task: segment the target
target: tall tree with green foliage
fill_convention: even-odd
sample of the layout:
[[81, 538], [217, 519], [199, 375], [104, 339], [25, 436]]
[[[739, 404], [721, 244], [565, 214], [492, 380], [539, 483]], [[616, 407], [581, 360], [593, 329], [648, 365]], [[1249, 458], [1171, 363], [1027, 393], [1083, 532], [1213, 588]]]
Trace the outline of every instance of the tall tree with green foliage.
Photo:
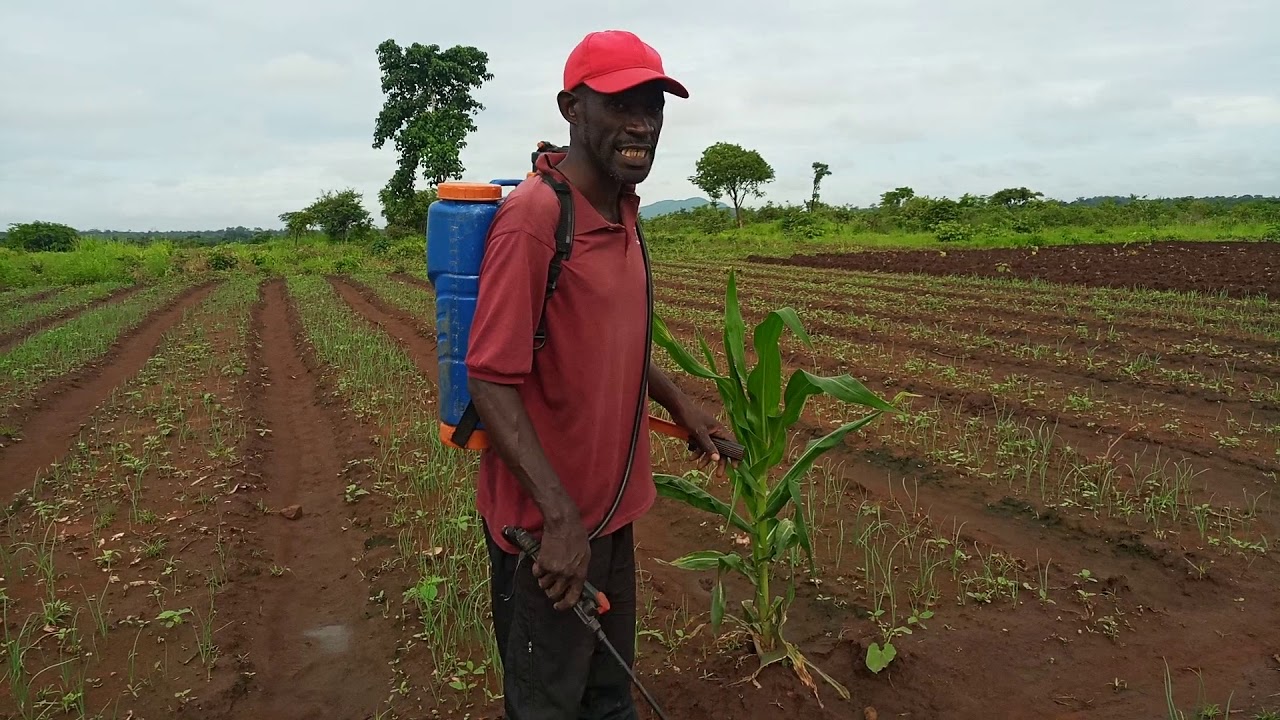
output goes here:
[[810, 211], [816, 210], [819, 204], [819, 188], [821, 181], [832, 173], [827, 164], [820, 162], [813, 162], [812, 167], [814, 174], [812, 194], [810, 204]]
[[432, 187], [447, 180], [460, 178], [465, 169], [460, 160], [460, 151], [465, 148], [467, 135], [477, 129], [471, 117], [484, 108], [470, 93], [494, 76], [487, 71], [488, 54], [474, 47], [460, 45], [443, 50], [437, 45], [414, 43], [403, 48], [389, 38], [376, 48], [385, 102], [376, 120], [373, 147], [380, 150], [390, 139], [400, 156], [397, 169], [379, 195], [389, 225], [416, 227], [415, 181], [419, 171]]
[[719, 142], [705, 149], [696, 166], [696, 173], [688, 179], [709, 195], [714, 203], [724, 196], [728, 196], [734, 208], [738, 228], [743, 226], [741, 215], [741, 203], [748, 196], [761, 196], [760, 186], [775, 179], [774, 170], [757, 151], [746, 149], [736, 144]]
[[313, 227], [319, 228], [331, 241], [338, 242], [362, 241], [372, 230], [372, 217], [362, 203], [362, 195], [352, 188], [336, 192], [328, 190], [310, 205], [300, 211], [284, 213], [280, 216], [288, 231], [294, 238]]
[[1003, 189], [991, 195], [988, 201], [994, 205], [1001, 205], [1008, 207], [1023, 206], [1039, 198], [1043, 197], [1043, 193], [1038, 191], [1032, 191], [1025, 187]]
[[40, 221], [10, 224], [5, 244], [10, 247], [35, 252], [47, 251], [64, 252], [72, 250], [79, 235], [77, 230], [64, 224]]

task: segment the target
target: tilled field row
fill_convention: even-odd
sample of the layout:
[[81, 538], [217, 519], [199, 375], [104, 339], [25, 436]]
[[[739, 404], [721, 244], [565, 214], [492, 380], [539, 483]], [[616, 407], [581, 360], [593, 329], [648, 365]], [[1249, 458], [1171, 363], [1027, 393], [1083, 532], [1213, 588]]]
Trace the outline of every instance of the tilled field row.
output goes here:
[[[1056, 336], [1048, 325], [1040, 332], [1000, 325], [922, 318], [911, 312], [880, 314], [859, 313], [856, 305], [832, 302], [820, 309], [796, 307], [783, 293], [776, 296], [754, 295], [742, 305], [759, 314], [777, 307], [792, 306], [809, 318], [816, 333], [862, 343], [867, 346], [905, 347], [961, 362], [970, 362], [993, 369], [1004, 368], [1079, 376], [1081, 382], [1132, 387], [1140, 392], [1176, 390], [1215, 404], [1224, 403], [1247, 412], [1280, 412], [1280, 384], [1276, 380], [1280, 363], [1271, 354], [1238, 355], [1228, 358], [1194, 354], [1204, 346], [1193, 345], [1189, 354], [1165, 355], [1144, 343], [1118, 339], [1112, 343], [1094, 343], [1081, 338], [1079, 333]], [[660, 295], [660, 303], [667, 313], [704, 312], [709, 316], [722, 314], [722, 305], [703, 295], [685, 292]], [[1218, 346], [1211, 346], [1221, 353], [1230, 352]]]
[[24, 337], [66, 318], [77, 312], [108, 302], [117, 301], [137, 290], [138, 286], [116, 282], [104, 282], [80, 286], [76, 286], [53, 292], [39, 299], [15, 303], [0, 313], [0, 352], [6, 351]]
[[[1063, 286], [1064, 293], [1036, 292], [1036, 288], [993, 286], [967, 293], [945, 289], [952, 278], [897, 279], [890, 276], [869, 277], [856, 273], [838, 272], [833, 277], [798, 267], [766, 274], [753, 267], [738, 270], [740, 288], [758, 287], [760, 292], [774, 288], [806, 291], [796, 295], [796, 302], [821, 306], [831, 298], [855, 299], [871, 308], [882, 306], [908, 307], [932, 313], [974, 313], [1008, 319], [1062, 319], [1070, 324], [1087, 323], [1108, 331], [1132, 331], [1163, 334], [1172, 338], [1187, 334], [1273, 353], [1275, 341], [1280, 340], [1280, 313], [1269, 303], [1254, 301], [1233, 306], [1229, 299], [1203, 298], [1192, 304], [1172, 298], [1158, 298], [1142, 302], [1120, 291], [1109, 297], [1104, 289]], [[675, 270], [661, 265], [655, 272], [659, 286], [684, 286], [719, 297], [723, 292], [724, 269], [708, 265]]]
[[[127, 374], [87, 376], [85, 386], [102, 388], [100, 401], [85, 401], [85, 409], [61, 432], [33, 432], [50, 424], [38, 415], [20, 447], [42, 445], [53, 464], [17, 496], [5, 518], [7, 640], [10, 659], [8, 699], [0, 707], [29, 718], [59, 709], [85, 716], [172, 715], [190, 702], [233, 692], [238, 679], [231, 665], [238, 631], [224, 623], [223, 591], [233, 579], [238, 536], [224, 506], [240, 491], [240, 449], [247, 432], [243, 409], [249, 310], [257, 286], [256, 278], [238, 278], [200, 293], [144, 324], [142, 331], [112, 350], [116, 363], [129, 365]], [[49, 412], [80, 412], [57, 404]]]

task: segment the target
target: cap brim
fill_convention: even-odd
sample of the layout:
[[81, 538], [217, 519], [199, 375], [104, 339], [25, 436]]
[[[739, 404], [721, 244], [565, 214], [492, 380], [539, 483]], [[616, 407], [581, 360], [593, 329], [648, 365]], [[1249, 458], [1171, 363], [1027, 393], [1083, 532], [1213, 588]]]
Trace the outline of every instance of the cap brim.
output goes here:
[[646, 68], [628, 68], [587, 79], [583, 82], [590, 88], [602, 93], [611, 94], [625, 91], [642, 84], [656, 80], [662, 82], [667, 92], [682, 98], [689, 98], [689, 92], [681, 83], [668, 76]]

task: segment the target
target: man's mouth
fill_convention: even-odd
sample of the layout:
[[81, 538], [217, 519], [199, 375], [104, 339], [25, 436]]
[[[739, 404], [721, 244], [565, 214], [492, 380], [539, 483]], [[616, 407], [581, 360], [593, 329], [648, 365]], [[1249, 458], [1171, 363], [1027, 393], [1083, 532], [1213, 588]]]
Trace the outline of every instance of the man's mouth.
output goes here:
[[643, 161], [648, 157], [649, 151], [647, 148], [631, 146], [633, 147], [624, 147], [619, 150], [620, 154], [625, 158], [636, 161]]

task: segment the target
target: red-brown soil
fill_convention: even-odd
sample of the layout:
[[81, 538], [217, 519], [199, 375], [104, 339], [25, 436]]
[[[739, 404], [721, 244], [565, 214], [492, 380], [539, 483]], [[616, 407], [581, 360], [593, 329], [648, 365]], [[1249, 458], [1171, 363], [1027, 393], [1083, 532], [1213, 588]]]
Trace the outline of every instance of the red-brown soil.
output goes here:
[[181, 319], [184, 311], [203, 300], [214, 288], [205, 283], [188, 291], [152, 318], [120, 337], [104, 357], [48, 384], [31, 403], [8, 414], [8, 423], [22, 428], [22, 439], [0, 448], [0, 463], [5, 468], [0, 480], [0, 494], [9, 495], [34, 481], [39, 471], [65, 452], [88, 414], [120, 384], [138, 372], [151, 356], [165, 332]]
[[[848, 372], [886, 398], [903, 389], [917, 393], [913, 408], [938, 411], [927, 444], [887, 416], [824, 456], [809, 487], [817, 584], [801, 568], [785, 634], [814, 662], [851, 691], [843, 701], [815, 674], [821, 704], [788, 667], [777, 666], [742, 684], [757, 662], [739, 635], [711, 636], [707, 623], [714, 572], [691, 572], [663, 564], [697, 549], [741, 550], [712, 517], [662, 498], [637, 525], [641, 626], [637, 672], [672, 719], [863, 718], [868, 707], [880, 718], [1162, 718], [1166, 662], [1180, 709], [1193, 716], [1202, 676], [1205, 698], [1246, 718], [1280, 706], [1280, 594], [1274, 540], [1280, 533], [1274, 502], [1280, 409], [1237, 389], [1230, 397], [1068, 362], [962, 346], [944, 333], [907, 336], [899, 328], [934, 324], [938, 312], [904, 304], [885, 313], [892, 331], [840, 325], [858, 305], [839, 296], [798, 298], [753, 276], [739, 279], [742, 297], [770, 308], [787, 300], [839, 314], [800, 318], [819, 340], [813, 351], [788, 340], [783, 364], [827, 376]], [[138, 665], [167, 664], [172, 680], [151, 672], [138, 701], [117, 703], [136, 717], [373, 717], [388, 704], [414, 706], [390, 717], [500, 718], [501, 701], [447, 688], [428, 665], [413, 617], [400, 618], [400, 595], [419, 572], [397, 564], [396, 542], [417, 541], [389, 519], [393, 505], [379, 492], [349, 504], [343, 497], [348, 482], [369, 485], [370, 465], [388, 457], [413, 458], [413, 448], [389, 447], [379, 418], [359, 421], [328, 366], [316, 359], [283, 281], [270, 280], [252, 314], [246, 376], [204, 382], [242, 412], [246, 436], [233, 460], [211, 461], [199, 443], [175, 445], [167, 469], [147, 469], [147, 501], [162, 518], [158, 527], [129, 524], [123, 544], [135, 546], [162, 533], [171, 537], [166, 553], [131, 565], [135, 552], [118, 562], [122, 582], [155, 578], [170, 555], [178, 561], [183, 584], [159, 603], [207, 609], [201, 575], [221, 566], [215, 632], [221, 656], [209, 675], [192, 656], [191, 630], [145, 629]], [[1093, 463], [1118, 462], [1111, 483], [1140, 492], [1145, 479], [1124, 468], [1183, 459], [1196, 469], [1177, 519], [1087, 509], [1079, 477], [1051, 465], [1046, 496], [1000, 477], [1020, 456], [998, 456], [988, 439], [1009, 423], [1036, 425], [1056, 426], [1055, 449]], [[862, 664], [866, 645], [877, 639], [864, 557], [854, 538], [871, 530], [871, 512], [931, 543], [969, 555], [936, 571], [935, 615], [911, 635], [897, 638], [898, 659], [877, 676]], [[356, 315], [391, 336], [427, 379], [435, 376], [433, 317], [414, 317], [351, 278], [334, 277], [330, 286]], [[1158, 335], [1141, 318], [1120, 309], [1112, 316], [1059, 317], [1066, 333], [1078, 322], [1094, 333], [1116, 326], [1128, 328], [1098, 355], [1114, 361], [1179, 339], [1174, 329]], [[1053, 345], [1054, 309], [1040, 309], [1035, 329], [1011, 313], [955, 319], [955, 329]], [[1252, 364], [1236, 380], [1250, 388], [1280, 374], [1266, 352], [1267, 338], [1242, 332], [1201, 335]], [[101, 588], [92, 530], [73, 529], [61, 581]], [[718, 315], [724, 288], [699, 280], [670, 284], [658, 268], [659, 294], [690, 310]], [[795, 430], [794, 445], [819, 437], [845, 418], [831, 400], [814, 399]], [[1215, 546], [1200, 536], [1188, 506], [1203, 501], [1234, 521]], [[145, 588], [107, 595], [116, 612], [154, 619], [159, 607]], [[134, 632], [116, 616], [101, 668], [125, 668]], [[919, 570], [919, 555], [895, 555], [899, 622]], [[678, 474], [691, 469], [680, 442], [656, 438], [655, 469]], [[668, 324], [687, 345], [699, 330], [714, 348], [721, 334], [704, 320], [671, 317]], [[41, 584], [30, 574], [7, 579], [9, 596], [38, 607]], [[126, 690], [122, 674], [92, 684], [90, 714]], [[718, 411], [719, 399], [706, 381], [677, 374], [686, 394]], [[84, 418], [132, 373], [124, 373], [75, 409]], [[727, 607], [735, 613], [751, 586], [730, 577]], [[129, 341], [144, 362], [158, 340], [139, 331]], [[1013, 375], [1041, 385], [1032, 393], [996, 387]], [[18, 507], [7, 526], [16, 537], [36, 509]], [[131, 427], [118, 419], [107, 425], [101, 452]], [[958, 372], [989, 371], [987, 386], [962, 386]], [[1267, 552], [1230, 548], [1226, 536], [1245, 542], [1268, 538]], [[1189, 369], [1208, 359], [1170, 355], [1163, 366]], [[1063, 399], [1088, 389], [1095, 405], [1072, 408]], [[945, 284], [919, 293], [951, 298], [969, 295]], [[826, 337], [867, 350], [834, 356]], [[49, 460], [62, 455], [77, 425], [67, 425]], [[794, 267], [795, 278], [810, 281], [832, 271]], [[485, 592], [472, 576], [466, 589], [446, 582], [448, 592]], [[917, 372], [904, 369], [918, 355], [937, 361]], [[784, 592], [788, 569], [777, 569], [774, 591]], [[727, 498], [725, 480], [714, 479], [708, 489]], [[211, 492], [211, 503], [192, 505], [196, 492]], [[431, 397], [404, 397], [404, 404], [429, 405]], [[1256, 499], [1250, 518], [1240, 515], [1247, 497]], [[640, 718], [655, 718], [637, 694]], [[874, 531], [892, 544], [899, 530]], [[1039, 569], [1048, 562], [1043, 601]], [[430, 289], [419, 277], [396, 279]], [[432, 559], [439, 549], [413, 548]]]
[[1011, 278], [1090, 286], [1223, 293], [1234, 296], [1262, 294], [1274, 298], [1280, 291], [1280, 245], [1256, 242], [1189, 242], [1169, 241], [1121, 245], [1099, 244], [1019, 248], [870, 251], [839, 254], [823, 253], [783, 258], [750, 255], [750, 262], [863, 271]]
[[[258, 377], [251, 409], [254, 428], [248, 459], [262, 485], [262, 498], [272, 511], [260, 531], [267, 555], [284, 574], [249, 577], [239, 595], [255, 602], [243, 614], [244, 631], [249, 637], [248, 664], [255, 673], [243, 700], [228, 708], [225, 717], [311, 718], [324, 716], [361, 718], [373, 715], [384, 696], [386, 665], [395, 642], [378, 644], [377, 624], [368, 617], [366, 587], [353, 561], [362, 552], [360, 532], [353, 531], [349, 508], [343, 498], [347, 460], [370, 457], [375, 452], [359, 426], [347, 424], [318, 390], [315, 367], [308, 367], [300, 352], [305, 342], [280, 280], [265, 285], [262, 305], [255, 310], [255, 341], [251, 371]], [[283, 513], [298, 506], [299, 515], [291, 520]]]

